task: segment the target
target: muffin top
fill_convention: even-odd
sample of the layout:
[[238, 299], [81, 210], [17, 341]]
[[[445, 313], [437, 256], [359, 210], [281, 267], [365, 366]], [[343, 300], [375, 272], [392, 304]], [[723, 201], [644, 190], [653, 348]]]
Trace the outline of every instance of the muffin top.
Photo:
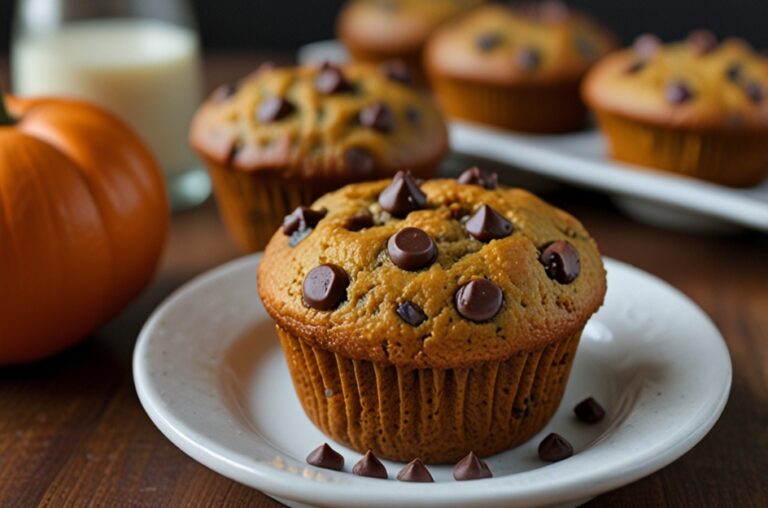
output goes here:
[[420, 185], [408, 174], [400, 172], [391, 180], [350, 185], [319, 199], [311, 208], [296, 209], [268, 244], [259, 271], [259, 293], [268, 312], [283, 329], [317, 346], [352, 358], [422, 368], [457, 368], [487, 361], [505, 359], [522, 351], [537, 349], [577, 333], [601, 304], [606, 290], [605, 272], [595, 242], [576, 219], [520, 189], [496, 188], [496, 178], [472, 167], [457, 180], [431, 180]]
[[765, 95], [768, 90], [768, 59], [758, 54], [743, 40], [733, 38], [720, 42], [708, 31], [701, 30], [692, 33], [685, 41], [663, 45], [654, 35], [643, 35], [636, 40], [633, 46], [610, 55], [593, 68], [584, 82], [583, 93], [585, 100], [595, 108], [662, 125], [694, 128], [737, 129], [768, 128], [768, 104]]
[[354, 0], [347, 3], [339, 14], [337, 29], [340, 38], [347, 43], [371, 53], [383, 55], [395, 55], [418, 51], [437, 26], [453, 16], [484, 1], [482, 0]]
[[521, 4], [517, 6], [488, 5], [477, 9], [440, 28], [429, 41], [426, 48], [425, 62], [429, 71], [462, 79], [500, 85], [578, 81], [597, 59], [615, 47], [615, 38], [585, 15], [568, 9], [563, 3], [553, 1], [536, 4]]
[[447, 135], [445, 123], [432, 101], [409, 84], [407, 72], [397, 65], [375, 66], [357, 64], [341, 67], [325, 64], [320, 67], [295, 67], [279, 68], [264, 66], [234, 86], [226, 85], [216, 90], [197, 112], [190, 133], [191, 143], [201, 156], [212, 162], [246, 171], [280, 170], [286, 177], [296, 176], [333, 179], [362, 180], [388, 177], [403, 167], [419, 173], [436, 165], [447, 150]]

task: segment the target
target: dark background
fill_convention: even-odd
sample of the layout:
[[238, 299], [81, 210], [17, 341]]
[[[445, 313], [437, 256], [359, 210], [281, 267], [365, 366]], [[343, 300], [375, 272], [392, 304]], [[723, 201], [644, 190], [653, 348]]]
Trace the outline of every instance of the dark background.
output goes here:
[[[333, 36], [334, 17], [344, 0], [193, 0], [201, 31], [204, 46], [208, 49], [252, 49], [293, 51], [301, 44]], [[640, 33], [647, 31], [657, 33], [665, 39], [680, 38], [694, 28], [709, 27], [719, 36], [740, 35], [759, 48], [768, 48], [768, 0], [575, 0], [566, 3], [586, 10], [611, 27], [627, 42]], [[14, 0], [0, 0], [0, 49], [5, 53], [8, 47]], [[160, 3], [167, 0], [153, 0]]]

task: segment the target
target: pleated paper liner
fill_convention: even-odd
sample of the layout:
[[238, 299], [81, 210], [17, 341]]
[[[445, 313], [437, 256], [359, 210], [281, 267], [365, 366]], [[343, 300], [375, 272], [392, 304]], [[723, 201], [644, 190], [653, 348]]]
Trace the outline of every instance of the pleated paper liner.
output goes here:
[[756, 130], [698, 130], [668, 127], [646, 123], [610, 113], [598, 111], [596, 115], [601, 128], [608, 140], [610, 155], [618, 160], [701, 179], [732, 187], [745, 187], [759, 184], [768, 174], [768, 129]]
[[500, 128], [532, 133], [555, 133], [572, 131], [584, 128], [586, 119], [586, 109], [579, 95], [579, 82], [570, 82], [557, 84], [517, 85], [504, 86], [466, 81], [462, 79], [438, 75], [434, 73], [430, 77], [432, 86], [446, 114], [451, 117], [494, 126]]
[[582, 331], [537, 351], [521, 352], [508, 359], [483, 363], [469, 368], [445, 369], [417, 369], [352, 359], [315, 347], [277, 327], [297, 394], [307, 415], [319, 429], [334, 440], [363, 453], [371, 448], [379, 457], [406, 462], [418, 457], [429, 463], [453, 463], [472, 451], [483, 457], [498, 453], [523, 443], [542, 429], [555, 412], [563, 395]]

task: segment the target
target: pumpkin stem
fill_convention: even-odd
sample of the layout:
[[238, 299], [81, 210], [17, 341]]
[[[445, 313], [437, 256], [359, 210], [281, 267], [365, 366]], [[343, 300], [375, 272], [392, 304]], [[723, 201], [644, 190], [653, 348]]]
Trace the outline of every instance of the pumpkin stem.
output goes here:
[[11, 126], [16, 123], [16, 119], [11, 116], [8, 112], [5, 103], [5, 99], [4, 95], [0, 89], [0, 126]]

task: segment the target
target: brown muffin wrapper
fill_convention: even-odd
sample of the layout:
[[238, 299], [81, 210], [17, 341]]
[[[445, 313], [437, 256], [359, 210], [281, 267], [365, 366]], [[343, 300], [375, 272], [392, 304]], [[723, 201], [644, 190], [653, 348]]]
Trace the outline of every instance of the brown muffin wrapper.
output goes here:
[[277, 331], [286, 356], [296, 392], [307, 415], [318, 428], [334, 440], [363, 453], [370, 449], [379, 457], [406, 462], [418, 457], [429, 463], [453, 463], [472, 451], [483, 457], [498, 453], [523, 443], [542, 429], [556, 411], [562, 397], [578, 346], [581, 332], [536, 351], [521, 352], [507, 360], [487, 362], [468, 368], [446, 369], [417, 369], [348, 358], [311, 345], [278, 327]]
[[230, 234], [243, 252], [253, 252], [263, 250], [276, 230], [282, 225], [284, 217], [300, 205], [309, 205], [330, 189], [297, 179], [287, 179], [282, 177], [279, 172], [266, 171], [254, 172], [239, 171], [208, 162], [207, 167], [211, 177], [220, 214]]
[[596, 115], [601, 128], [608, 139], [610, 155], [615, 159], [734, 187], [744, 187], [759, 184], [768, 174], [768, 131], [733, 131], [699, 130], [667, 127], [646, 123], [603, 111], [597, 111]]
[[450, 77], [431, 74], [431, 84], [446, 114], [451, 117], [517, 131], [533, 133], [554, 133], [578, 130], [584, 127], [586, 119], [586, 109], [580, 97], [578, 82], [547, 85], [519, 86], [502, 86], [472, 82]]

